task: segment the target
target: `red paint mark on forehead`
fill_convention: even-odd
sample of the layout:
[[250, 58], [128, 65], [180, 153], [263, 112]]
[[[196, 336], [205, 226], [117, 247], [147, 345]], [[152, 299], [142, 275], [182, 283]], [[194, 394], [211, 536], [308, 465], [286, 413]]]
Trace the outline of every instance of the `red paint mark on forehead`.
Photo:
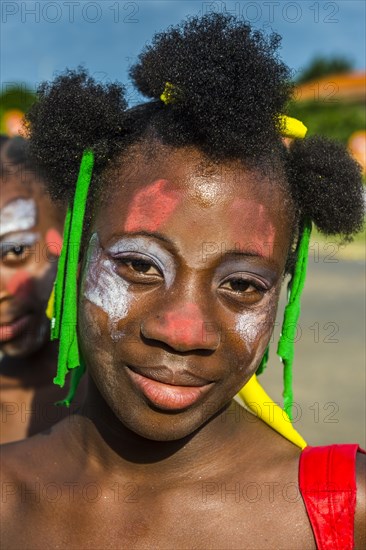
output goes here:
[[12, 278], [8, 281], [7, 286], [7, 290], [9, 294], [13, 296], [16, 295], [19, 297], [26, 296], [30, 293], [33, 287], [33, 281], [31, 277], [28, 272], [22, 270], [15, 273]]
[[166, 312], [162, 320], [162, 324], [168, 336], [178, 342], [186, 344], [195, 344], [201, 342], [203, 333], [203, 319], [201, 311], [195, 303], [188, 303], [181, 308], [175, 311]]
[[63, 242], [63, 239], [60, 233], [57, 229], [53, 228], [52, 228], [47, 231], [46, 236], [46, 244], [48, 253], [54, 256], [58, 257], [60, 256]]
[[270, 218], [270, 210], [262, 204], [252, 200], [248, 200], [240, 198], [233, 201], [229, 208], [230, 217], [232, 221], [232, 232], [233, 240], [238, 241], [243, 249], [251, 246], [258, 249], [259, 252], [265, 255], [269, 253], [273, 252], [275, 236], [275, 228]]
[[175, 210], [180, 200], [179, 193], [168, 188], [168, 181], [163, 179], [155, 182], [140, 190], [135, 194], [128, 212], [128, 216], [124, 227], [125, 231], [136, 231], [140, 230], [153, 231], [157, 230], [160, 226], [166, 222]]

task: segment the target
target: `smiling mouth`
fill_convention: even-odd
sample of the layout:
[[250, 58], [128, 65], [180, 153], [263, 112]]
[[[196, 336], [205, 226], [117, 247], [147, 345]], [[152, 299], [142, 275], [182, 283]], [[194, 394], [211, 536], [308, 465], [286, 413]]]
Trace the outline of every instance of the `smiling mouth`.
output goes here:
[[0, 323], [0, 343], [8, 342], [14, 339], [20, 335], [28, 325], [31, 318], [31, 314], [25, 314], [20, 317], [9, 323]]
[[172, 374], [170, 370], [165, 367], [148, 368], [144, 369], [127, 365], [127, 372], [134, 385], [138, 387], [145, 397], [157, 408], [168, 411], [177, 410], [182, 410], [192, 405], [201, 399], [210, 389], [213, 386], [214, 382], [209, 381], [197, 378], [187, 373]]

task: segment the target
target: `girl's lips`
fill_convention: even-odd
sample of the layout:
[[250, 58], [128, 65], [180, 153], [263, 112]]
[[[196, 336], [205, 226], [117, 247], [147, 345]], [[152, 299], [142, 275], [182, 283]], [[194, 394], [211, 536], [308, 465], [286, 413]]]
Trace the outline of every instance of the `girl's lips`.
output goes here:
[[31, 315], [27, 314], [20, 317], [11, 323], [3, 324], [0, 325], [0, 342], [4, 343], [12, 340], [21, 334], [26, 327], [29, 323], [31, 319]]
[[211, 387], [214, 383], [210, 383], [202, 386], [178, 386], [168, 384], [151, 379], [139, 374], [127, 367], [127, 371], [134, 384], [138, 387], [149, 401], [158, 408], [164, 410], [178, 410], [185, 409], [199, 400]]

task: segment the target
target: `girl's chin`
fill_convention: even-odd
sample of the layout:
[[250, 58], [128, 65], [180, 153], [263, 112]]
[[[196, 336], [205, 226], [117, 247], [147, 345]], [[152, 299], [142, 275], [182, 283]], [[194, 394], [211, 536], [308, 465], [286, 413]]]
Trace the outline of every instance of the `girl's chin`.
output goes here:
[[190, 436], [198, 430], [200, 426], [188, 427], [183, 427], [179, 428], [175, 425], [172, 427], [158, 430], [150, 431], [152, 430], [147, 430], [145, 426], [143, 427], [136, 426], [129, 429], [137, 435], [147, 440], [159, 442], [163, 442], [178, 441], [186, 438]]
[[[208, 405], [193, 409], [187, 409], [184, 411], [169, 412], [150, 408], [146, 403], [140, 405], [136, 404], [131, 408], [131, 415], [126, 419], [126, 408], [122, 411], [117, 409], [114, 414], [121, 423], [129, 430], [139, 436], [147, 440], [164, 442], [177, 441], [189, 437], [200, 429], [216, 417], [219, 411], [226, 409], [226, 404], [219, 410], [216, 406], [214, 410]], [[140, 411], [137, 417], [134, 411]]]
[[49, 343], [48, 333], [41, 327], [37, 333], [29, 334], [31, 333], [21, 334], [10, 341], [1, 343], [0, 348], [0, 355], [2, 355], [17, 358], [24, 358], [29, 357], [40, 350], [45, 345]]

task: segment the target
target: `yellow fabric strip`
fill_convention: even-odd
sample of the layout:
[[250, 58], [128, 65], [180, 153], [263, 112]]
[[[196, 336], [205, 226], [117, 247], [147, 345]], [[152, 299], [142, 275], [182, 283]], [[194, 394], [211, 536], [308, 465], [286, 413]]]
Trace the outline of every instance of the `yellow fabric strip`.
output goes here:
[[55, 295], [55, 290], [54, 286], [53, 286], [51, 294], [49, 298], [46, 310], [46, 315], [50, 321], [52, 319], [54, 315]]
[[248, 408], [257, 416], [261, 418], [264, 422], [281, 435], [300, 448], [305, 448], [307, 444], [300, 434], [294, 429], [288, 416], [285, 411], [274, 402], [268, 395], [258, 382], [256, 375], [253, 375], [246, 385], [240, 390], [238, 394]]

